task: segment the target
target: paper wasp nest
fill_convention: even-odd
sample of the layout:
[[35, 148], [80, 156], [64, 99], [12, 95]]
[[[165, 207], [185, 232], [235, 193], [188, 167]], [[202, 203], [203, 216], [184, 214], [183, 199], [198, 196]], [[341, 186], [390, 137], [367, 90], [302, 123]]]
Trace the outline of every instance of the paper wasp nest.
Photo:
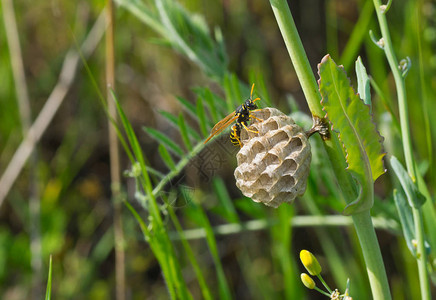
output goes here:
[[291, 203], [296, 197], [304, 194], [311, 160], [311, 148], [305, 133], [291, 118], [274, 108], [265, 108], [253, 114], [264, 121], [253, 120], [248, 130], [258, 131], [258, 133], [242, 130], [241, 135], [242, 147], [237, 155], [237, 167], [235, 171], [236, 184], [243, 194], [256, 202], [261, 202], [268, 206], [277, 207], [283, 202]]

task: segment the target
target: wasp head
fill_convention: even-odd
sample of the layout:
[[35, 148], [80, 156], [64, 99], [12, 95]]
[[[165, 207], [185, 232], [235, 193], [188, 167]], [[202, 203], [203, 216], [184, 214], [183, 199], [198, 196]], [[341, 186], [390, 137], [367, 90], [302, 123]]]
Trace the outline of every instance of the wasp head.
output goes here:
[[255, 105], [254, 100], [250, 99], [247, 99], [244, 104], [247, 109], [250, 110], [254, 110], [258, 108], [256, 104]]

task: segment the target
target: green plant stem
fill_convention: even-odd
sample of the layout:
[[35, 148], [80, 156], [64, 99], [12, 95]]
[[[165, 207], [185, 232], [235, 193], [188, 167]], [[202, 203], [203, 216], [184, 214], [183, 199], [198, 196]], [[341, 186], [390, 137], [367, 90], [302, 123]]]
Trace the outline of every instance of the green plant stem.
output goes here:
[[386, 17], [380, 10], [380, 6], [381, 4], [379, 0], [373, 0], [382, 35], [384, 42], [384, 51], [393, 74], [397, 92], [399, 108], [401, 131], [405, 155], [406, 165], [410, 176], [415, 183], [416, 181], [416, 173], [414, 163], [410, 133], [410, 128], [408, 120], [408, 111], [406, 91], [404, 79], [398, 66], [398, 61], [393, 50], [392, 42], [388, 28]]
[[383, 262], [376, 235], [369, 212], [368, 210], [367, 212], [358, 213], [352, 216], [357, 234], [359, 239], [366, 266], [369, 279], [372, 291], [373, 299], [391, 299], [390, 291], [385, 269]]
[[317, 275], [318, 278], [326, 289], [327, 289], [330, 294], [332, 294], [332, 291], [328, 285], [320, 274]]
[[316, 287], [314, 287], [315, 290], [324, 295], [328, 297], [332, 296], [331, 295], [320, 289]]
[[[312, 114], [316, 116], [324, 116], [320, 102], [321, 98], [315, 78], [313, 74], [287, 3], [285, 0], [270, 0], [272, 8], [293, 64]], [[388, 282], [379, 246], [369, 212], [369, 211], [353, 215], [353, 220], [359, 239], [364, 256], [374, 299], [391, 299]], [[346, 164], [341, 146], [335, 134], [332, 134], [331, 139], [325, 142], [326, 150], [333, 167], [337, 179], [344, 197], [348, 203], [356, 199], [357, 195], [356, 185], [352, 177], [346, 170]]]
[[[306, 216], [295, 216], [289, 220], [290, 224], [293, 228], [300, 227], [305, 227], [314, 228], [319, 227], [325, 229], [328, 227], [347, 227], [353, 225], [353, 221], [351, 217], [334, 215], [322, 216], [317, 215], [313, 216], [308, 215]], [[239, 234], [242, 232], [261, 231], [276, 225], [278, 221], [275, 219], [255, 219], [257, 220], [252, 220], [241, 223], [232, 223], [214, 226], [212, 229], [215, 235], [224, 235]], [[377, 229], [380, 229], [399, 232], [400, 230], [396, 221], [391, 221], [384, 218], [376, 218], [372, 218], [374, 224]], [[202, 228], [195, 228], [193, 229], [188, 229], [183, 231], [183, 239], [192, 240], [206, 238], [206, 231]], [[181, 240], [182, 238], [177, 230], [169, 233], [170, 240]]]
[[426, 253], [424, 241], [424, 232], [423, 223], [422, 212], [420, 208], [412, 208], [414, 222], [415, 228], [415, 238], [417, 242], [417, 250], [416, 257], [418, 265], [418, 271], [420, 282], [421, 295], [421, 299], [426, 299], [431, 300], [431, 295], [428, 276], [426, 265], [427, 263], [426, 257]]
[[[380, 0], [373, 0], [384, 43], [384, 51], [393, 74], [396, 86], [397, 92], [401, 130], [403, 146], [407, 169], [409, 175], [415, 183], [417, 181], [415, 161], [413, 155], [408, 114], [407, 96], [404, 79], [398, 66], [398, 62], [394, 52], [385, 14], [380, 9]], [[412, 207], [415, 226], [415, 236], [417, 243], [417, 259], [419, 278], [421, 290], [421, 295], [422, 299], [430, 299], [430, 289], [428, 276], [426, 268], [426, 256], [424, 244], [424, 239], [422, 213], [420, 208]]]
[[322, 110], [320, 103], [321, 96], [319, 92], [318, 86], [307, 57], [289, 8], [286, 1], [280, 0], [270, 0], [271, 5], [285, 43], [296, 73], [305, 96], [310, 110], [312, 114], [320, 117], [325, 114]]

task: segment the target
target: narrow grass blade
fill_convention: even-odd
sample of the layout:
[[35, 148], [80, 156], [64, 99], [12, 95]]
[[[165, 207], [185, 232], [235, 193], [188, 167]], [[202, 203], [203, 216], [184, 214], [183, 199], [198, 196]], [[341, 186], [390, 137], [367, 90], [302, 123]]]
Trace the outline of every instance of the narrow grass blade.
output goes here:
[[229, 113], [234, 110], [237, 106], [240, 100], [233, 90], [233, 84], [232, 79], [233, 77], [229, 74], [228, 74], [224, 77], [223, 86], [226, 97], [227, 109]]
[[139, 164], [141, 169], [142, 179], [142, 184], [144, 189], [149, 197], [150, 211], [153, 216], [153, 221], [157, 227], [162, 226], [162, 220], [159, 209], [157, 205], [156, 200], [153, 194], [153, 190], [152, 185], [147, 169], [142, 151], [135, 133], [122, 108], [114, 92], [111, 89], [112, 98], [115, 101], [117, 110], [122, 124], [126, 134], [136, 160]]
[[45, 300], [49, 300], [51, 299], [51, 295], [52, 277], [52, 255], [50, 255], [49, 264], [48, 278], [46, 290]]
[[[144, 236], [145, 241], [148, 242], [162, 269], [167, 286], [171, 299], [176, 299], [178, 295], [183, 299], [192, 299], [182, 278], [179, 264], [174, 256], [174, 252], [166, 232], [163, 226], [159, 229], [151, 227], [154, 232], [152, 233], [149, 228], [136, 210], [126, 200], [124, 203], [131, 212], [139, 224]], [[153, 234], [153, 233], [161, 232], [157, 234]]]
[[190, 151], [192, 150], [192, 144], [189, 138], [188, 134], [188, 130], [182, 113], [180, 113], [179, 116], [178, 120], [178, 124], [182, 138], [183, 142], [189, 152]]
[[278, 213], [276, 217], [279, 221], [279, 223], [271, 228], [271, 242], [275, 246], [271, 250], [278, 266], [280, 266], [280, 273], [283, 274], [284, 290], [284, 299], [300, 299], [304, 298], [301, 283], [296, 275], [298, 272], [295, 265], [295, 259], [292, 255], [293, 252], [292, 247], [292, 228], [290, 220], [292, 220], [294, 213], [293, 207], [288, 205], [282, 205], [274, 212]]
[[[177, 127], [179, 126], [178, 122], [178, 118], [172, 114], [166, 111], [161, 110], [161, 111], [158, 112], [173, 125]], [[187, 133], [193, 138], [198, 141], [201, 139], [199, 134], [191, 127], [185, 123], [186, 125]]]
[[241, 88], [239, 80], [236, 74], [232, 73], [230, 78], [231, 82], [232, 89], [234, 97], [232, 99], [236, 100], [237, 101], [233, 103], [234, 105], [234, 107], [236, 107], [242, 103], [247, 97], [248, 98], [248, 92], [246, 98], [243, 98], [241, 94]]
[[197, 100], [197, 110], [196, 108], [198, 119], [200, 124], [200, 128], [203, 135], [204, 136], [208, 136], [208, 126], [206, 121], [206, 117], [204, 109], [203, 101], [201, 97], [200, 96]]
[[234, 204], [238, 211], [239, 211], [251, 217], [249, 218], [262, 220], [267, 218], [267, 211], [264, 209], [263, 204], [257, 203], [248, 198], [244, 197], [245, 198], [241, 198], [233, 200]]
[[176, 166], [170, 154], [166, 148], [163, 144], [160, 144], [158, 148], [158, 150], [162, 159], [168, 168], [172, 171], [176, 169]]
[[184, 98], [179, 96], [175, 98], [183, 105], [183, 106], [186, 110], [188, 112], [193, 116], [196, 117], [196, 109], [195, 105], [194, 105]]
[[413, 182], [409, 175], [402, 165], [395, 156], [392, 156], [390, 161], [392, 168], [397, 176], [406, 195], [410, 206], [415, 208], [419, 208], [425, 203], [426, 199], [421, 193]]
[[204, 299], [208, 300], [213, 298], [210, 290], [205, 279], [196, 257], [186, 238], [181, 225], [172, 207], [168, 208], [169, 215], [178, 233], [184, 249], [187, 256], [190, 262], [193, 267], [195, 273], [202, 293]]
[[174, 48], [192, 61], [199, 67], [209, 76], [217, 80], [221, 80], [226, 72], [227, 64], [226, 53], [219, 51], [223, 48], [212, 39], [205, 20], [198, 15], [194, 18], [178, 3], [174, 1], [164, 0], [156, 0], [155, 3], [160, 20], [165, 29], [165, 36], [171, 43]]
[[372, 17], [374, 10], [374, 6], [371, 0], [366, 0], [359, 14], [359, 18], [357, 22], [354, 27], [340, 58], [340, 63], [344, 65], [345, 70], [349, 70], [355, 57], [357, 56], [362, 44], [367, 36], [369, 27]]
[[161, 132], [155, 129], [147, 127], [143, 127], [144, 131], [146, 132], [155, 139], [159, 142], [167, 146], [168, 146], [169, 150], [180, 157], [184, 155], [184, 151], [173, 141], [167, 136]]
[[255, 83], [255, 88], [257, 92], [255, 97], [252, 98], [256, 98], [257, 96], [261, 98], [261, 103], [257, 102], [257, 105], [263, 107], [271, 107], [272, 103], [271, 98], [266, 87], [264, 75], [260, 72], [255, 72], [251, 71], [249, 75], [250, 81], [248, 82], [252, 83], [250, 84]]
[[212, 118], [213, 123], [217, 123], [219, 120], [218, 112], [217, 111], [214, 98], [212, 92], [208, 89], [204, 89], [204, 96], [203, 94], [204, 99], [208, 105]]
[[234, 206], [231, 200], [226, 187], [222, 179], [220, 178], [214, 178], [213, 181], [213, 186], [215, 193], [217, 196], [223, 208], [224, 208], [223, 215], [227, 220], [228, 222], [233, 223], [239, 223], [240, 221], [238, 215]]
[[206, 240], [215, 265], [218, 280], [219, 290], [219, 299], [232, 299], [230, 289], [228, 285], [226, 277], [222, 266], [214, 233], [211, 225], [205, 213], [200, 205], [198, 205], [189, 193], [184, 193], [187, 202], [191, 204], [191, 209], [193, 209], [193, 214], [192, 214], [199, 223], [204, 229], [206, 233]]

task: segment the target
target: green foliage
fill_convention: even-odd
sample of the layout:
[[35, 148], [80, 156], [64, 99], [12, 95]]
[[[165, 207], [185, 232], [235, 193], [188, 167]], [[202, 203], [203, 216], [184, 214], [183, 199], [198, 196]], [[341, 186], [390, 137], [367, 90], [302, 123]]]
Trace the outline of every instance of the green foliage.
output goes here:
[[[117, 106], [121, 121], [116, 129], [123, 148], [122, 163], [129, 161], [125, 189], [123, 219], [126, 279], [132, 298], [229, 298], [300, 299], [308, 297], [297, 275], [303, 270], [295, 263], [301, 248], [313, 249], [322, 256], [323, 266], [341, 291], [345, 289], [346, 278], [350, 278], [353, 297], [371, 299], [371, 289], [364, 273], [367, 268], [357, 238], [348, 218], [338, 216], [345, 202], [334, 173], [335, 161], [330, 161], [319, 136], [311, 137], [313, 157], [306, 194], [292, 204], [273, 210], [242, 196], [233, 183], [234, 149], [227, 138], [204, 145], [203, 141], [213, 124], [232, 111], [248, 96], [253, 82], [261, 106], [274, 106], [289, 112], [285, 96], [295, 100], [290, 110], [305, 130], [312, 124], [294, 70], [283, 54], [284, 47], [267, 2], [216, 2], [157, 0], [117, 0], [115, 41]], [[106, 137], [107, 119], [97, 101], [96, 89], [104, 84], [104, 53], [99, 50], [86, 64], [91, 79], [79, 75], [58, 114], [38, 145], [37, 179], [34, 183], [28, 175], [31, 165], [25, 167], [0, 210], [0, 298], [16, 295], [20, 298], [51, 296], [61, 299], [82, 298], [108, 299], [114, 296], [115, 265], [112, 202], [109, 198], [109, 168]], [[428, 241], [435, 250], [436, 229], [433, 197], [436, 172], [431, 141], [436, 139], [436, 123], [431, 114], [436, 108], [435, 95], [434, 23], [420, 1], [396, 2], [387, 16], [398, 57], [410, 56], [413, 64], [405, 81], [410, 103], [411, 142], [417, 166], [427, 165], [412, 183], [401, 166], [400, 181], [423, 212]], [[327, 48], [341, 55], [338, 60], [348, 72], [358, 53], [364, 53], [366, 70], [359, 62], [356, 67], [359, 96], [371, 102], [373, 118], [386, 140], [385, 151], [402, 158], [401, 130], [392, 78], [386, 66], [384, 54], [368, 37], [368, 29], [376, 27], [372, 0], [349, 4], [358, 15], [357, 24], [350, 22], [349, 10], [345, 14], [328, 0], [323, 11], [327, 24], [312, 22], [313, 11], [308, 5], [295, 12], [304, 46], [311, 45], [314, 52]], [[32, 115], [36, 117], [54, 85], [61, 62], [67, 51], [88, 32], [88, 18], [98, 15], [104, 3], [93, 1], [77, 6], [63, 0], [53, 7], [43, 1], [35, 3], [14, 2], [19, 26], [19, 40], [22, 46], [26, 77], [32, 102]], [[392, 180], [378, 180], [374, 194], [376, 203], [371, 211], [374, 223], [392, 243], [381, 243], [384, 256], [395, 255], [388, 273], [394, 297], [414, 298], [419, 292], [418, 273], [407, 248], [416, 253], [413, 211], [400, 189], [392, 198]], [[17, 105], [4, 19], [0, 15], [0, 75], [0, 170], [8, 165], [22, 138], [22, 126]], [[211, 151], [225, 160], [207, 181], [200, 177]], [[40, 216], [31, 209], [29, 187], [40, 189]], [[43, 267], [52, 252], [55, 263], [50, 262], [47, 277], [45, 267], [37, 270], [38, 260]], [[39, 283], [40, 295], [33, 294], [32, 280]], [[367, 74], [375, 93], [369, 98]], [[367, 125], [368, 111], [365, 107], [362, 120]], [[40, 240], [41, 254], [34, 247]], [[224, 48], [224, 36], [228, 46], [229, 56]], [[371, 129], [377, 144], [379, 136]], [[385, 120], [388, 112], [391, 122]]]
[[405, 194], [404, 194], [403, 190], [394, 190], [393, 194], [395, 203], [399, 216], [402, 227], [404, 238], [411, 253], [416, 256], [416, 248], [413, 244], [413, 240], [415, 239], [415, 227], [413, 222], [413, 218], [411, 208], [407, 203]]
[[406, 194], [408, 202], [410, 207], [416, 208], [420, 208], [424, 204], [426, 200], [425, 198], [418, 189], [416, 185], [414, 184], [406, 170], [404, 168], [395, 156], [391, 156], [390, 163], [394, 171], [400, 182], [405, 194]]
[[215, 31], [215, 40], [212, 39], [205, 21], [200, 15], [192, 16], [187, 13], [182, 6], [175, 2], [170, 0], [156, 0], [152, 3], [145, 4], [138, 0], [116, 0], [119, 4], [127, 9], [142, 21], [153, 29], [169, 42], [174, 49], [188, 58], [200, 67], [203, 72], [217, 80], [222, 80], [226, 72], [227, 66], [227, 57], [224, 48], [221, 32], [217, 28]]
[[356, 61], [355, 66], [357, 78], [358, 90], [359, 96], [363, 101], [364, 103], [370, 107], [370, 113], [371, 111], [371, 102], [370, 85], [370, 81], [366, 71], [366, 69], [363, 64], [360, 55]]
[[52, 277], [52, 257], [50, 254], [49, 266], [48, 275], [47, 286], [46, 291], [45, 300], [49, 300], [51, 299], [51, 295]]
[[175, 143], [172, 139], [161, 132], [152, 128], [144, 128], [144, 132], [145, 131], [153, 137], [157, 142], [162, 143], [162, 144], [167, 146], [172, 153], [175, 154], [180, 157], [183, 156], [184, 152], [180, 146]]
[[361, 186], [361, 191], [358, 199], [349, 204], [343, 213], [350, 214], [370, 209], [373, 204], [373, 182], [381, 175], [385, 172], [382, 159], [385, 154], [382, 151], [381, 138], [372, 121], [369, 111], [369, 107], [364, 104], [354, 92], [346, 75], [343, 69], [337, 66], [329, 56], [326, 56], [319, 65], [320, 87], [320, 91], [323, 97], [322, 101], [323, 109], [327, 112], [327, 116], [334, 130], [339, 133], [339, 137], [342, 142], [347, 154], [348, 169], [358, 181]]

